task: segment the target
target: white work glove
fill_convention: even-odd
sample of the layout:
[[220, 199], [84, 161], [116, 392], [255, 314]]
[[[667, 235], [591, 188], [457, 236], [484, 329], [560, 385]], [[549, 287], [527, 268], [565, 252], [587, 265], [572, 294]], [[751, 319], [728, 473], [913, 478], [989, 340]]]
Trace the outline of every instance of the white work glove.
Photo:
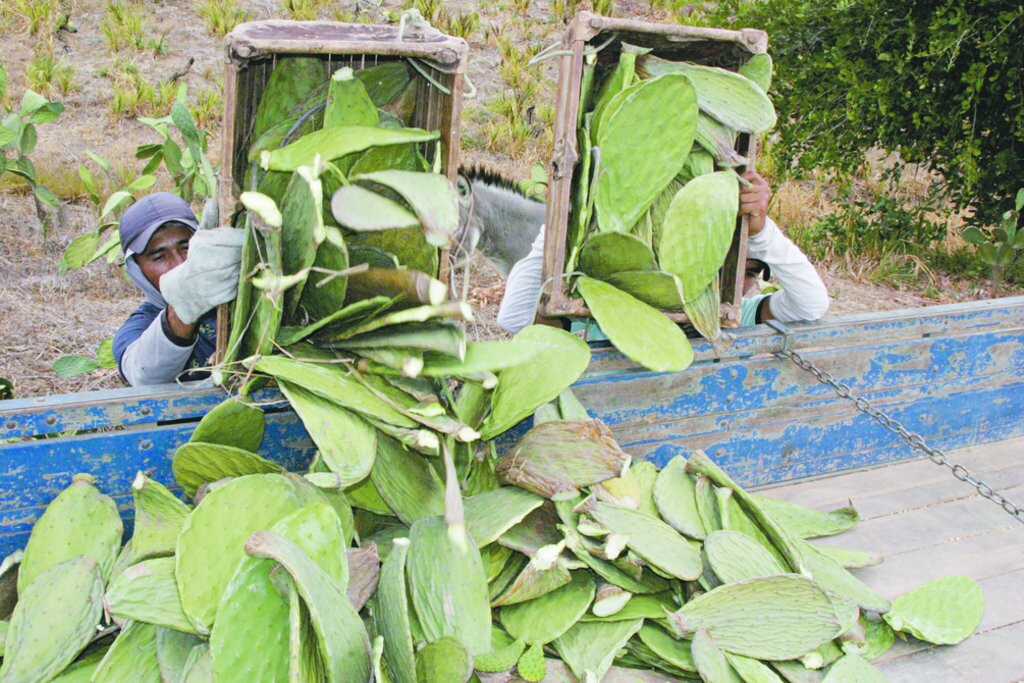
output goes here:
[[241, 250], [244, 240], [244, 230], [227, 227], [217, 228], [197, 231], [190, 240], [188, 257], [183, 263], [161, 276], [159, 283], [160, 292], [182, 322], [189, 324], [196, 322], [202, 315], [216, 306], [233, 300], [236, 296], [240, 270]]

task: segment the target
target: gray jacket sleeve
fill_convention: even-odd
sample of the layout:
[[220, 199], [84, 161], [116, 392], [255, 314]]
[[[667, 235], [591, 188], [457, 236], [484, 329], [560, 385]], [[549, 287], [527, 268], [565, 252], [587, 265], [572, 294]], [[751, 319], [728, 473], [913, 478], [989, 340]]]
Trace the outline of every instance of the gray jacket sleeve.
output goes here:
[[166, 315], [166, 311], [162, 311], [142, 334], [126, 348], [121, 360], [120, 369], [126, 380], [133, 386], [172, 383], [183, 370], [192, 354], [195, 344], [180, 346], [167, 337], [162, 328], [162, 317]]
[[513, 266], [506, 281], [505, 292], [501, 302], [496, 322], [504, 330], [513, 334], [534, 322], [542, 283], [542, 273], [545, 229], [543, 225], [533, 243], [529, 254]]

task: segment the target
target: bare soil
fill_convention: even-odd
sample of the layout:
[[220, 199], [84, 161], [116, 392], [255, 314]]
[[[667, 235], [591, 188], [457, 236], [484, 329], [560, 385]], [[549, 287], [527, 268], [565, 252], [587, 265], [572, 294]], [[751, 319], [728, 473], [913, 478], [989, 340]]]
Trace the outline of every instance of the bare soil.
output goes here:
[[[137, 145], [154, 141], [153, 131], [139, 122], [112, 117], [109, 106], [113, 90], [109, 72], [116, 64], [131, 63], [146, 80], [156, 84], [189, 67], [183, 78], [192, 94], [205, 87], [218, 87], [223, 73], [222, 40], [208, 32], [190, 0], [142, 2], [150, 36], [162, 39], [167, 51], [113, 52], [103, 38], [101, 24], [106, 14], [106, 0], [73, 0], [67, 4], [75, 32], [59, 31], [52, 39], [52, 49], [76, 70], [77, 89], [60, 99], [67, 109], [58, 121], [39, 128], [39, 145], [33, 156], [43, 180], [67, 202], [44, 239], [31, 196], [5, 176], [0, 187], [0, 376], [13, 380], [18, 398], [120, 387], [122, 383], [115, 370], [102, 370], [72, 379], [63, 379], [51, 370], [54, 361], [67, 354], [93, 356], [102, 339], [110, 336], [142, 299], [116, 264], [95, 263], [84, 269], [61, 275], [57, 264], [72, 238], [91, 229], [96, 218], [88, 202], [78, 195], [77, 166], [87, 162], [86, 150], [92, 150], [132, 173], [141, 166], [132, 156]], [[514, 3], [482, 2], [444, 2], [448, 13], [475, 10], [482, 16], [479, 27], [470, 37], [469, 75], [477, 93], [463, 122], [464, 137], [481, 139], [487, 116], [484, 104], [506, 88], [498, 70], [502, 58], [495, 42], [504, 35], [525, 48], [553, 44], [562, 26], [551, 18], [550, 3], [533, 0], [525, 14], [518, 13]], [[819, 263], [833, 300], [829, 316], [906, 308], [988, 296], [988, 292], [974, 283], [936, 282], [917, 283], [902, 290], [872, 284], [844, 264]], [[0, 37], [4, 45], [2, 63], [11, 78], [6, 106], [18, 101], [25, 86], [25, 67], [45, 37], [28, 35], [23, 18], [0, 12]], [[469, 299], [477, 311], [472, 333], [478, 337], [498, 336], [494, 322], [502, 280], [484, 259], [477, 257], [470, 271]], [[539, 127], [531, 146], [514, 158], [496, 149], [465, 149], [466, 162], [484, 162], [514, 177], [527, 177], [531, 162], [551, 157]], [[279, 2], [240, 1], [250, 20], [286, 16]], [[379, 21], [407, 4], [390, 0], [360, 1], [357, 6]], [[644, 2], [617, 2], [617, 14], [653, 20], [666, 19]], [[322, 18], [332, 19], [357, 7], [350, 1], [321, 9]], [[209, 147], [215, 162], [220, 150], [219, 131], [214, 131]], [[944, 294], [939, 298], [923, 296], [924, 286]], [[550, 86], [537, 98], [551, 98]], [[544, 74], [554, 76], [549, 63]]]

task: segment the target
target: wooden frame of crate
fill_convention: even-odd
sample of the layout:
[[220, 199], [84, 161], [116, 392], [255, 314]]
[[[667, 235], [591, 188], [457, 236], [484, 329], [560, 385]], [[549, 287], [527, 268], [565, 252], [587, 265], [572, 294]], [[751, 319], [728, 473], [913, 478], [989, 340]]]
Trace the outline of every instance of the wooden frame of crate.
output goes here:
[[[242, 190], [252, 129], [262, 93], [278, 56], [320, 57], [328, 63], [328, 74], [344, 65], [356, 70], [390, 60], [409, 58], [415, 59], [417, 88], [411, 126], [440, 132], [442, 171], [453, 183], [457, 181], [463, 84], [469, 45], [464, 39], [448, 36], [430, 27], [355, 24], [335, 22], [266, 20], [240, 24], [225, 37], [226, 65], [224, 88], [223, 150], [218, 187], [218, 203], [223, 223], [239, 210], [238, 198]], [[218, 310], [218, 351], [225, 349], [229, 322], [226, 305]], [[448, 257], [441, 253], [439, 279], [448, 282]]]
[[[767, 52], [768, 37], [765, 32], [754, 29], [730, 30], [672, 25], [605, 17], [582, 11], [576, 15], [565, 31], [558, 59], [557, 96], [553, 155], [549, 171], [543, 268], [543, 288], [539, 308], [541, 315], [548, 318], [589, 317], [589, 313], [582, 299], [570, 296], [563, 272], [565, 267], [565, 244], [570, 213], [574, 174], [579, 160], [577, 141], [577, 123], [580, 106], [580, 91], [585, 51], [598, 49], [598, 69], [613, 67], [618, 59], [622, 42], [651, 49], [654, 55], [675, 61], [688, 61], [735, 70], [755, 54]], [[741, 306], [746, 255], [747, 221], [745, 216], [738, 220], [730, 251], [720, 272], [721, 299], [723, 303]], [[746, 134], [738, 136], [737, 151], [750, 160], [749, 168], [753, 168], [756, 152], [756, 141]], [[685, 313], [665, 311], [668, 317], [678, 322], [689, 322]]]

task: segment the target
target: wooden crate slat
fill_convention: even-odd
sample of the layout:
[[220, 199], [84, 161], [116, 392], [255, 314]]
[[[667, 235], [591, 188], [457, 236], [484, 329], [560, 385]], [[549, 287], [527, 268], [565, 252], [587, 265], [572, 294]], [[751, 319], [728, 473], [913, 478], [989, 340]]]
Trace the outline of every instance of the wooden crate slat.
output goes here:
[[[617, 57], [618, 46], [624, 42], [653, 49], [657, 56], [677, 61], [689, 61], [735, 69], [756, 53], [767, 52], [767, 34], [755, 29], [729, 30], [666, 24], [604, 17], [587, 12], [579, 12], [563, 34], [561, 55], [558, 60], [556, 112], [553, 134], [554, 143], [548, 187], [542, 281], [547, 283], [542, 290], [539, 308], [541, 315], [548, 318], [591, 317], [581, 298], [570, 297], [563, 274], [565, 269], [565, 248], [570, 216], [573, 178], [579, 159], [577, 127], [581, 104], [579, 100], [585, 50], [602, 46], [598, 56], [599, 63], [612, 63]], [[747, 216], [738, 218], [731, 247], [719, 276], [722, 302], [739, 307], [742, 299], [746, 252]], [[750, 135], [741, 135], [737, 147], [739, 153], [748, 158], [752, 169], [756, 160], [756, 146]], [[665, 312], [666, 316], [677, 322], [689, 322], [686, 313]]]
[[[238, 197], [244, 189], [252, 127], [262, 94], [277, 58], [284, 56], [318, 57], [327, 62], [329, 74], [336, 67], [366, 68], [381, 62], [413, 58], [429, 79], [418, 72], [414, 76], [418, 89], [411, 125], [440, 132], [441, 173], [454, 183], [457, 179], [463, 87], [469, 46], [465, 40], [448, 36], [435, 29], [331, 22], [267, 20], [240, 24], [224, 39], [226, 52], [222, 156], [217, 197], [222, 222], [228, 224], [240, 209]], [[217, 357], [222, 357], [226, 349], [230, 322], [227, 305], [218, 307]], [[437, 276], [443, 282], [449, 281], [447, 249], [441, 249]]]

